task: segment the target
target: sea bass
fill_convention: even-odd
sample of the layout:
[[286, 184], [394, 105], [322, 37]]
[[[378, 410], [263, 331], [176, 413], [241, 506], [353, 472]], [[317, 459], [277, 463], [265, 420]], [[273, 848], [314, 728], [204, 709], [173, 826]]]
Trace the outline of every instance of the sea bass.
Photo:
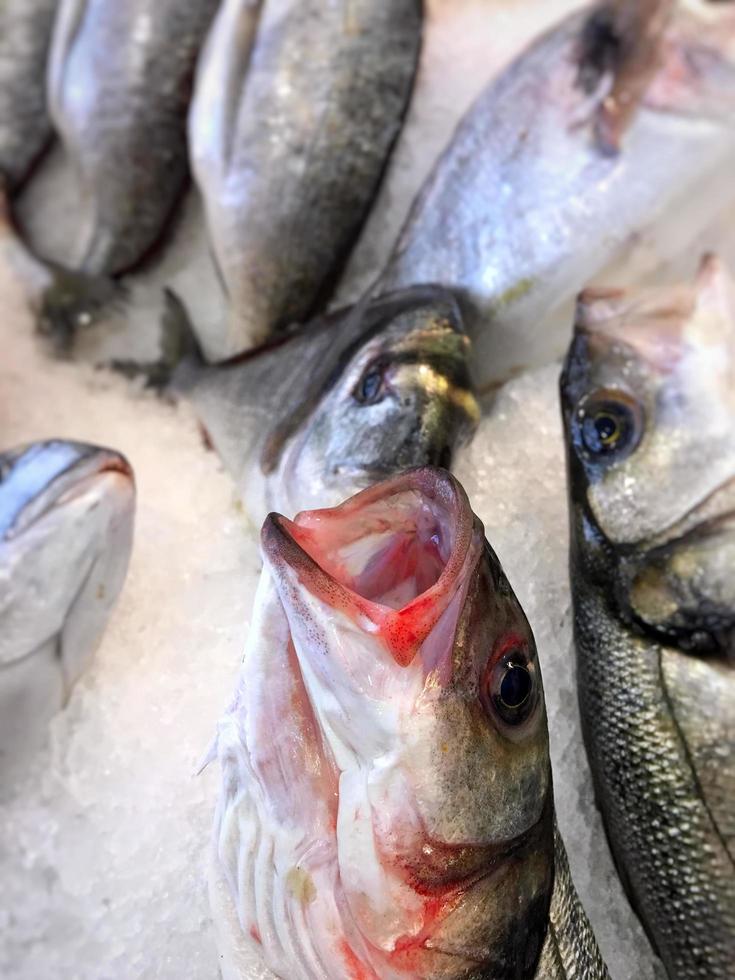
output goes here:
[[470, 438], [479, 419], [479, 409], [469, 381], [469, 343], [452, 295], [434, 287], [406, 290], [338, 312], [314, 322], [280, 342], [213, 367], [184, 364], [174, 379], [174, 387], [192, 401], [206, 432], [234, 479], [253, 520], [259, 525], [273, 508], [291, 516], [303, 509], [336, 504], [368, 484], [412, 466], [430, 464], [450, 465], [455, 448]]
[[74, 442], [48, 441], [0, 453], [0, 786], [6, 788], [11, 773], [18, 773], [43, 738], [47, 721], [66, 703], [72, 687], [89, 664], [125, 578], [132, 542], [135, 494], [132, 470], [126, 460], [116, 452]]
[[421, 40], [422, 0], [392, 0], [391, 4], [364, 0], [224, 0], [200, 59], [189, 127], [193, 171], [205, 202], [210, 239], [229, 301], [229, 327], [217, 348], [223, 357], [262, 343], [275, 330], [310, 317], [348, 255], [370, 205], [401, 123], [412, 87]]
[[608, 977], [572, 885], [555, 828], [546, 716], [541, 678], [532, 632], [461, 486], [445, 471], [425, 467], [369, 488], [335, 509], [304, 512], [293, 522], [271, 513], [262, 530], [263, 571], [235, 698], [219, 727], [215, 746], [223, 776], [215, 820], [212, 894], [227, 980], [244, 979], [240, 964], [249, 944], [278, 977], [299, 980], [458, 978]]
[[705, 258], [695, 284], [634, 295], [612, 290], [587, 291], [580, 296], [575, 334], [562, 379], [563, 413], [566, 427], [571, 505], [571, 564], [579, 693], [584, 734], [602, 814], [624, 884], [672, 980], [724, 980], [733, 976], [735, 945], [735, 287], [717, 258]]
[[219, 0], [155, 0], [61, 0], [50, 53], [48, 96], [52, 120], [77, 171], [84, 206], [90, 220], [83, 232], [82, 257], [77, 271], [60, 270], [45, 296], [40, 325], [61, 343], [68, 343], [76, 327], [90, 322], [98, 307], [116, 293], [110, 279], [135, 266], [158, 240], [184, 188], [187, 175], [186, 120], [196, 58]]
[[417, 199], [382, 278], [386, 289], [421, 283], [439, 283], [456, 291], [476, 350], [475, 371], [481, 390], [528, 366], [539, 365], [561, 355], [568, 342], [574, 295], [589, 281], [614, 274], [623, 283], [650, 274], [665, 261], [685, 253], [688, 243], [712, 224], [735, 196], [735, 5], [682, 1], [671, 14], [671, 0], [617, 0], [575, 13], [514, 61], [481, 95], [466, 115]]
[[45, 77], [47, 56], [58, 0], [4, 0], [0, 7], [0, 190], [13, 191], [25, 177], [51, 137], [51, 126], [46, 109]]

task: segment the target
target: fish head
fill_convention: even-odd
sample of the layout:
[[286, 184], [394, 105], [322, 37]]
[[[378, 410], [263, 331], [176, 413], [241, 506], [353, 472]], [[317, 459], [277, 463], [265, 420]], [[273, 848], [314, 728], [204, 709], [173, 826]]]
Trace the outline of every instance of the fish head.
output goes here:
[[135, 492], [132, 468], [120, 453], [76, 442], [48, 441], [28, 445], [0, 455], [0, 666], [25, 657], [56, 636], [66, 692], [83, 670], [99, 640], [110, 611], [124, 581], [132, 543]]
[[531, 629], [463, 490], [449, 473], [425, 467], [373, 486], [335, 509], [301, 513], [293, 522], [271, 514], [263, 529], [264, 554], [285, 609], [298, 664], [325, 745], [338, 776], [337, 848], [341, 888], [376, 975], [463, 977], [471, 974], [532, 977], [545, 933], [553, 877], [551, 776], [542, 683]]
[[735, 288], [726, 268], [716, 257], [707, 255], [702, 262], [694, 284], [664, 288], [631, 297], [622, 292], [593, 290], [580, 295], [576, 328], [562, 378], [562, 399], [567, 438], [572, 499], [584, 514], [590, 544], [597, 536], [599, 554], [610, 548], [615, 555], [616, 580], [621, 606], [637, 621], [694, 646], [712, 646], [731, 634], [735, 609], [735, 517]]
[[[370, 303], [367, 311], [355, 308], [356, 335], [338, 357], [320, 397], [284, 458], [285, 483], [298, 489], [298, 510], [335, 504], [375, 481], [405, 469], [423, 465], [450, 466], [456, 446], [470, 437], [479, 419], [479, 409], [470, 383], [468, 366], [469, 344], [457, 305], [450, 293], [436, 288], [417, 288], [390, 294]], [[343, 329], [346, 337], [354, 328], [348, 322]]]

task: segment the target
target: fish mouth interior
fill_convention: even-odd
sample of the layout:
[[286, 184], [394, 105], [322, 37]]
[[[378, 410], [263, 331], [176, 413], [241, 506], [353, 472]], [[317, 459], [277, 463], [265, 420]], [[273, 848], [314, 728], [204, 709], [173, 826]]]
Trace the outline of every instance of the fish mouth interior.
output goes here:
[[448, 578], [455, 577], [464, 561], [472, 531], [473, 520], [464, 492], [448, 473], [425, 467], [363, 491], [339, 507], [330, 510], [303, 512], [288, 529], [292, 537], [314, 563], [336, 583], [359, 598], [394, 610], [403, 609], [424, 594], [441, 588]]

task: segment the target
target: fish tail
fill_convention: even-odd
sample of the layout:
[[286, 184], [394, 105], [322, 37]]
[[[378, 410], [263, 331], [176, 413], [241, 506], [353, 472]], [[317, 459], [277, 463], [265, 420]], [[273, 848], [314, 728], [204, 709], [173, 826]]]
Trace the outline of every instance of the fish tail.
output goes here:
[[65, 355], [72, 350], [78, 331], [91, 329], [108, 316], [119, 312], [128, 299], [128, 289], [120, 282], [107, 276], [95, 276], [84, 272], [71, 270], [58, 266], [50, 266], [50, 281], [42, 293], [37, 314], [37, 332], [48, 339], [56, 354]]
[[145, 363], [123, 360], [114, 360], [107, 366], [129, 377], [143, 377], [147, 386], [162, 391], [166, 389], [174, 395], [185, 392], [206, 363], [187, 310], [179, 296], [169, 288], [164, 288], [164, 306], [160, 324], [160, 354], [156, 360]]

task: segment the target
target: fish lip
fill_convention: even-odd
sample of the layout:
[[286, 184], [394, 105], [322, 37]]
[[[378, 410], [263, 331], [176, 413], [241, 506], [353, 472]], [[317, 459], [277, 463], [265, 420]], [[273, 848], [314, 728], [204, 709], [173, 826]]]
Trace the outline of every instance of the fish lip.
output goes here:
[[[69, 442], [65, 444], [77, 455], [72, 461], [20, 507], [2, 536], [3, 541], [12, 541], [36, 522], [42, 519], [56, 506], [73, 498], [81, 485], [89, 479], [99, 477], [107, 473], [118, 473], [129, 483], [132, 492], [135, 488], [134, 471], [125, 456], [114, 450], [89, 444]], [[39, 451], [61, 443], [61, 440], [50, 440], [39, 445]]]
[[689, 509], [685, 514], [647, 542], [648, 548], [663, 548], [672, 547], [685, 539], [707, 530], [708, 528], [735, 518], [735, 492], [731, 501], [724, 509], [707, 514], [698, 520], [698, 515], [705, 511], [708, 505], [718, 494], [725, 493], [729, 490], [735, 491], [735, 475], [717, 485], [701, 500]]
[[[288, 565], [309, 589], [329, 597], [330, 604], [345, 610], [370, 631], [381, 632], [398, 663], [405, 667], [411, 662], [416, 651], [433, 627], [443, 609], [461, 585], [474, 544], [479, 557], [481, 550], [476, 541], [484, 539], [484, 528], [472, 511], [465, 491], [450, 473], [435, 467], [419, 467], [364, 489], [335, 508], [302, 512], [292, 521], [276, 513], [269, 514], [262, 528], [261, 541], [264, 556], [276, 570]], [[437, 581], [430, 587], [398, 610], [360, 595], [328, 572], [301, 544], [319, 523], [333, 519], [348, 519], [367, 506], [409, 491], [416, 491], [423, 497], [441, 502], [453, 515], [456, 522], [453, 547]], [[410, 637], [407, 641], [407, 623]]]

